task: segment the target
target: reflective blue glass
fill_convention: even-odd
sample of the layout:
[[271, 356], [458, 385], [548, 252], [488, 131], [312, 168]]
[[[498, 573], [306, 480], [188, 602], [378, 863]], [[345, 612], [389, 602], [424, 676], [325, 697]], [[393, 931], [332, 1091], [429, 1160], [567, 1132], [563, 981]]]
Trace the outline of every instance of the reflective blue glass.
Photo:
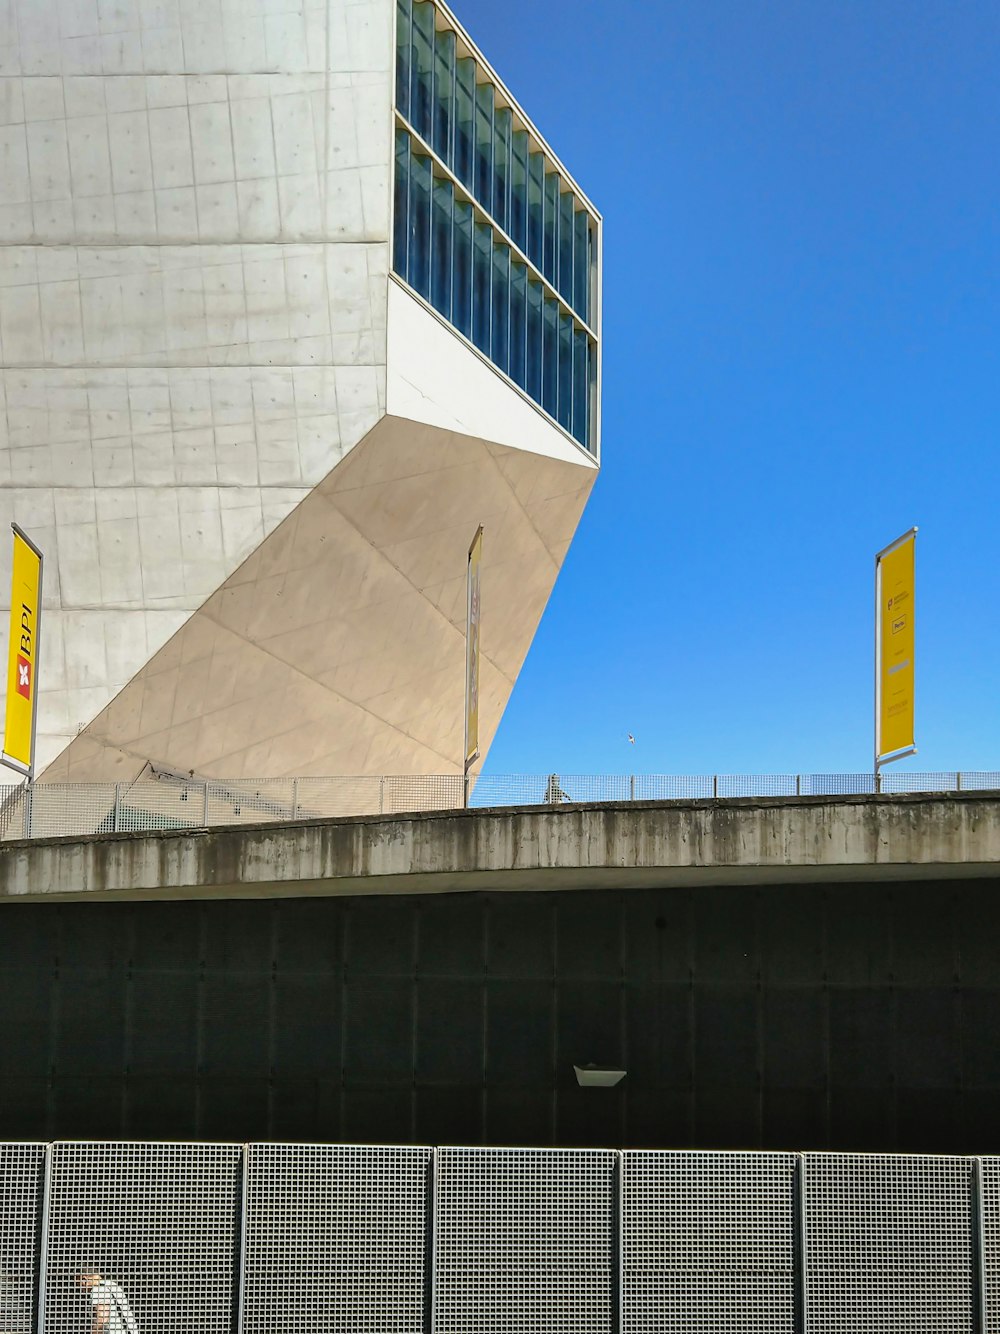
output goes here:
[[473, 206], [468, 202], [456, 199], [454, 207], [453, 247], [452, 319], [457, 329], [468, 338], [472, 336], [472, 279], [473, 247]]
[[435, 20], [435, 7], [429, 0], [414, 0], [412, 15], [411, 83], [410, 88], [410, 122], [425, 141], [430, 142], [432, 126], [432, 96]]
[[494, 220], [502, 230], [508, 231], [508, 205], [510, 182], [510, 166], [512, 123], [512, 113], [508, 107], [496, 107], [494, 118], [494, 174], [492, 204], [492, 215]]
[[452, 315], [452, 225], [454, 201], [454, 188], [450, 180], [435, 178], [433, 188], [431, 257], [431, 301], [436, 310], [451, 321]]
[[408, 119], [410, 114], [410, 58], [411, 36], [411, 0], [397, 0], [397, 50], [396, 73], [396, 100], [397, 108], [401, 115]]
[[409, 228], [408, 209], [408, 202], [411, 136], [407, 130], [396, 130], [396, 158], [394, 204], [393, 266], [396, 273], [403, 277], [407, 277], [407, 249]]
[[577, 328], [574, 333], [573, 414], [573, 423], [572, 430], [575, 437], [584, 447], [589, 448], [590, 444], [589, 411], [589, 338], [582, 329]]
[[449, 167], [453, 167], [453, 128], [455, 97], [455, 75], [456, 37], [454, 32], [449, 30], [438, 30], [435, 35], [433, 131], [432, 146], [437, 154]]
[[590, 266], [589, 221], [587, 214], [582, 210], [577, 210], [574, 221], [574, 281], [572, 297], [572, 305], [578, 315], [589, 325], [590, 321], [590, 289], [591, 285]]
[[572, 316], [562, 311], [559, 322], [559, 366], [557, 419], [566, 431], [571, 431], [573, 416], [573, 332], [574, 324]]
[[410, 168], [409, 211], [409, 234], [407, 264], [407, 279], [412, 287], [424, 298], [430, 298], [430, 259], [431, 203], [433, 173], [431, 159], [424, 154], [412, 153]]
[[474, 184], [475, 138], [475, 87], [476, 66], [473, 58], [460, 58], [456, 65], [456, 102], [454, 144], [454, 171], [460, 182], [472, 192]]
[[510, 271], [511, 257], [508, 245], [497, 240], [494, 244], [493, 262], [492, 325], [491, 358], [496, 366], [506, 374], [509, 370], [509, 325]]
[[557, 286], [557, 269], [559, 218], [559, 203], [560, 195], [558, 173], [548, 171], [545, 176], [545, 186], [543, 212], [543, 231], [544, 237], [542, 270], [545, 277], [553, 286]]
[[491, 204], [493, 182], [493, 117], [495, 96], [493, 86], [487, 83], [480, 83], [476, 88], [475, 174], [473, 195], [488, 212]]
[[527, 266], [519, 261], [513, 260], [511, 264], [510, 287], [510, 360], [509, 373], [514, 382], [522, 388], [526, 388], [526, 363], [527, 285]]
[[574, 297], [574, 201], [572, 193], [564, 192], [560, 198], [559, 253], [558, 278], [557, 288], [566, 304], [572, 306]]
[[473, 342], [489, 357], [491, 338], [491, 309], [493, 246], [493, 236], [492, 227], [486, 223], [476, 222], [474, 228], [473, 291]]
[[541, 282], [532, 278], [528, 284], [525, 389], [536, 403], [542, 403], [543, 323], [544, 290]]
[[522, 130], [514, 130], [512, 137], [509, 223], [508, 232], [515, 244], [526, 254], [527, 238], [527, 209], [528, 133]]
[[559, 341], [559, 306], [555, 298], [546, 295], [544, 300], [543, 323], [542, 370], [542, 405], [552, 418], [557, 418], [558, 408]]
[[529, 159], [528, 208], [527, 223], [527, 255], [540, 273], [543, 267], [543, 210], [544, 188], [544, 156], [538, 152], [531, 152]]

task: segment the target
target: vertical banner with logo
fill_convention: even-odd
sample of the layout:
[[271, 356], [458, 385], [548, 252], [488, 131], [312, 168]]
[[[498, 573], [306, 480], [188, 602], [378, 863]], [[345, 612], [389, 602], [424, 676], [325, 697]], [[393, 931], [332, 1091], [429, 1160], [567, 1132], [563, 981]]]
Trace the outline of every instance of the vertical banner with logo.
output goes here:
[[[472, 764], [480, 755], [479, 734], [480, 631], [481, 627], [481, 571], [483, 528], [479, 526], [468, 552], [467, 582], [466, 684], [465, 691], [465, 747], [464, 764], [466, 777]], [[466, 799], [468, 795], [468, 783], [466, 783]]]
[[29, 778], [33, 778], [37, 705], [37, 671], [43, 554], [18, 527], [13, 525], [13, 563], [4, 746], [0, 761]]
[[914, 692], [914, 658], [915, 540], [917, 530], [915, 526], [876, 555], [875, 771], [883, 765], [915, 753]]

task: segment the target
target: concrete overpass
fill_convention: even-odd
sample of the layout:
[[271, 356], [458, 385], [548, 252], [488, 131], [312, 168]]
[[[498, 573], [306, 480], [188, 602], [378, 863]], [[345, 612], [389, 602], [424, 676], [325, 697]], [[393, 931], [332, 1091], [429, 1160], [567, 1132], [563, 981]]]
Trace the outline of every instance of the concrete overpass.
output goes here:
[[1000, 793], [960, 793], [776, 798], [657, 803], [632, 802], [372, 816], [209, 829], [101, 835], [9, 843], [0, 855], [0, 901], [158, 899], [393, 894], [517, 890], [627, 889], [794, 883], [831, 883], [969, 879], [996, 876], [1000, 859]]

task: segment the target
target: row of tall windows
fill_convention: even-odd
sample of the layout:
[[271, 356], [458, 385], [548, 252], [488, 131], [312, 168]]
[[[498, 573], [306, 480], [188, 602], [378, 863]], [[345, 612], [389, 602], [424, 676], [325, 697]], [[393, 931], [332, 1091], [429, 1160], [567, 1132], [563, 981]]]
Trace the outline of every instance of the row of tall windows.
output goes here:
[[590, 335], [476, 207], [418, 146], [407, 129], [396, 130], [394, 232], [394, 270], [584, 446], [592, 450], [593, 389], [596, 359]]
[[592, 327], [594, 247], [593, 222], [556, 171], [548, 166], [544, 153], [531, 147], [528, 131], [518, 126], [510, 107], [500, 104], [496, 90], [472, 56], [459, 55], [455, 31], [437, 28], [435, 5], [429, 0], [397, 0], [397, 110], [465, 188], [584, 323]]

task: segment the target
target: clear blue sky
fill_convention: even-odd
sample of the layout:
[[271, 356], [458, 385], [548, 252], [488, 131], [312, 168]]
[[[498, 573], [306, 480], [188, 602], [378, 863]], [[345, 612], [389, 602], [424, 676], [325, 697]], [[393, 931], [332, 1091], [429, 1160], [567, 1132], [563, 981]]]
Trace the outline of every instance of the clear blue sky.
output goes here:
[[873, 553], [913, 524], [917, 525], [917, 756], [902, 768], [1000, 768], [1000, 299], [1000, 4], [995, 0], [654, 0], [599, 5], [583, 0], [454, 0], [460, 18], [605, 217], [603, 471], [489, 756], [487, 772], [768, 772], [865, 771], [872, 754]]

